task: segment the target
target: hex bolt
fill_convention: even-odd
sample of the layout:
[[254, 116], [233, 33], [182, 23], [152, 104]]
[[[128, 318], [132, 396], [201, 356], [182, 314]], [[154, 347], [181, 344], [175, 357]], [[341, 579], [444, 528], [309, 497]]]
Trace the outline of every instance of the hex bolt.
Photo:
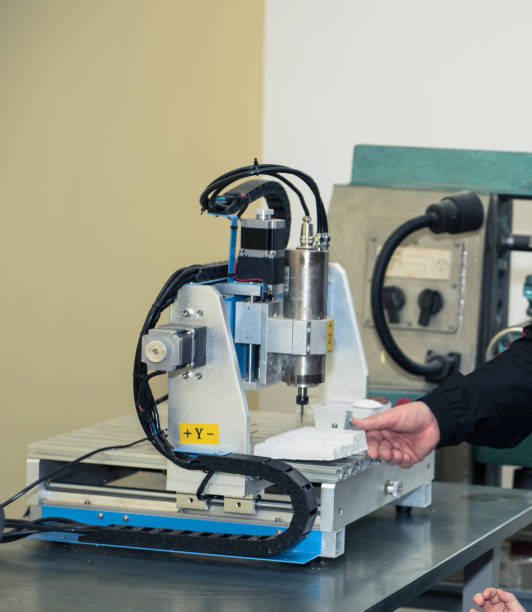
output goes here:
[[403, 486], [403, 482], [400, 480], [387, 480], [384, 485], [384, 493], [395, 498], [402, 496]]

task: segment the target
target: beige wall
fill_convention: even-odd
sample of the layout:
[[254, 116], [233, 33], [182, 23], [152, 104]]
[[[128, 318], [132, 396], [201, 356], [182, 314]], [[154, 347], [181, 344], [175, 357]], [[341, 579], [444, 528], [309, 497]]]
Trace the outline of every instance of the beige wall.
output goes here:
[[200, 215], [198, 196], [205, 185], [220, 173], [246, 163], [261, 152], [263, 2], [258, 0], [173, 0], [0, 0], [0, 203], [1, 219], [2, 347], [0, 361], [2, 387], [0, 467], [0, 499], [23, 487], [26, 443], [133, 410], [131, 394], [132, 357], [140, 325], [159, 288], [173, 270], [189, 264], [226, 258], [227, 223]]

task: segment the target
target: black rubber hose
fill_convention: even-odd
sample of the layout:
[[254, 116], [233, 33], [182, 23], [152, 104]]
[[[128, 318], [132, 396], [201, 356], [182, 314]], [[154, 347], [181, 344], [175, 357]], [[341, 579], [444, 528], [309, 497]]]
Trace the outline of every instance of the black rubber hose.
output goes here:
[[383, 287], [386, 270], [393, 254], [401, 242], [408, 236], [418, 230], [429, 226], [435, 221], [436, 217], [432, 212], [410, 219], [397, 228], [386, 240], [377, 258], [374, 269], [371, 287], [371, 307], [374, 324], [378, 335], [384, 347], [395, 362], [404, 369], [413, 374], [423, 376], [430, 376], [440, 373], [446, 365], [445, 357], [434, 355], [430, 363], [422, 364], [415, 362], [405, 355], [398, 346], [392, 336], [385, 317], [383, 302]]

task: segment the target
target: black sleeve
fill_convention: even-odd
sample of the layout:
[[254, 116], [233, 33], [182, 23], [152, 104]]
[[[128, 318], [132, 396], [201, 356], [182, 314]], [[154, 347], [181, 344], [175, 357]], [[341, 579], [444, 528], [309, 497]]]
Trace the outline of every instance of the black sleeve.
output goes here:
[[440, 439], [439, 446], [453, 445], [465, 441], [478, 445], [484, 445], [497, 448], [505, 448], [514, 446], [532, 432], [532, 326], [527, 326], [523, 333], [523, 337], [513, 342], [509, 349], [467, 375], [455, 374], [420, 400], [427, 404], [437, 419], [440, 430]]

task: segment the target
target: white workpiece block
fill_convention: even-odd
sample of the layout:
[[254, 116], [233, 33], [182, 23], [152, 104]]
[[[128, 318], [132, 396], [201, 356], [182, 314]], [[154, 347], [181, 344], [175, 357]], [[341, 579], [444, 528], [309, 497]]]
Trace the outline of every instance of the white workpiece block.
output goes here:
[[301, 427], [271, 437], [255, 446], [253, 454], [281, 459], [322, 461], [329, 461], [364, 452], [367, 448], [365, 432], [357, 430], [331, 429], [319, 429], [312, 427]]

